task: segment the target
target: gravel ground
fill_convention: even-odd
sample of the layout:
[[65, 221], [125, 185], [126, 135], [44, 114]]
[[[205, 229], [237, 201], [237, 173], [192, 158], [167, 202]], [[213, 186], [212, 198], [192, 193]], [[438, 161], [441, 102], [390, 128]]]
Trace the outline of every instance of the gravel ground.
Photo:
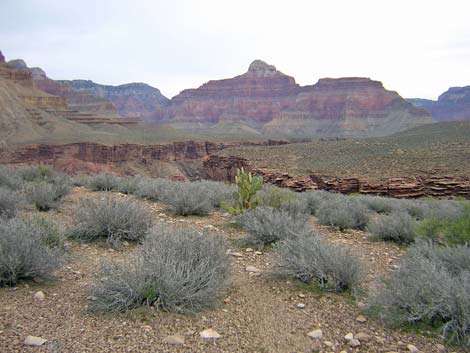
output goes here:
[[[361, 323], [355, 319], [361, 314], [360, 305], [347, 295], [323, 294], [305, 291], [296, 282], [270, 276], [273, 259], [272, 252], [261, 253], [237, 247], [235, 241], [232, 251], [241, 253], [241, 257], [233, 257], [233, 284], [220, 306], [193, 316], [186, 316], [156, 311], [151, 308], [142, 308], [126, 314], [92, 314], [87, 311], [89, 289], [96, 277], [97, 268], [103, 259], [124, 259], [132, 250], [133, 246], [112, 250], [96, 244], [84, 245], [71, 243], [70, 259], [63, 269], [57, 273], [57, 280], [47, 283], [21, 282], [16, 288], [0, 288], [0, 352], [249, 352], [410, 352], [406, 345], [413, 344], [422, 352], [439, 352], [439, 340], [414, 333], [392, 330], [371, 319]], [[361, 258], [368, 268], [368, 283], [372, 284], [392, 269], [404, 250], [392, 244], [368, 241], [366, 234], [361, 232], [339, 233], [324, 227], [318, 227], [322, 236], [348, 247]], [[152, 211], [156, 221], [178, 222], [202, 229], [214, 227], [232, 240], [242, 237], [243, 233], [227, 226], [227, 217], [217, 211], [207, 217], [175, 217], [165, 211], [163, 205], [143, 201]], [[77, 187], [66, 199], [60, 211], [50, 212], [49, 216], [64, 225], [70, 224], [78, 199], [85, 197], [102, 197], [102, 193], [93, 193]], [[28, 335], [43, 337], [48, 341], [41, 347], [28, 347], [22, 343]], [[349, 332], [364, 336], [359, 347], [350, 347], [343, 338]], [[168, 335], [178, 335], [184, 338], [184, 345], [172, 345], [163, 342]], [[199, 332], [211, 328], [222, 336], [218, 339], [202, 339]], [[321, 339], [311, 339], [306, 333], [319, 328], [324, 332]], [[45, 299], [40, 303], [32, 297], [36, 291], [45, 292]], [[253, 266], [262, 271], [259, 275], [247, 272], [245, 266]], [[447, 352], [465, 352], [452, 348]], [[113, 194], [117, 197], [129, 197], [124, 195]], [[299, 308], [297, 304], [304, 304], [305, 308]]]

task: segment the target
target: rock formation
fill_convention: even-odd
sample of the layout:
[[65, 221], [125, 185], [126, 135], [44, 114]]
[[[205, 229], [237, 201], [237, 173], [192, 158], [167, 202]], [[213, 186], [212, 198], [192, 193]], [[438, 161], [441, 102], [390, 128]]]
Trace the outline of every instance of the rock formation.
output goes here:
[[73, 80], [71, 81], [58, 81], [61, 83], [69, 86], [74, 90], [81, 92], [110, 101], [116, 109], [119, 115], [125, 117], [138, 117], [144, 118], [160, 110], [169, 103], [169, 99], [162, 95], [159, 90], [144, 83], [133, 83], [116, 86], [106, 85], [101, 85], [88, 80]]
[[419, 176], [412, 178], [396, 178], [377, 180], [371, 180], [363, 178], [338, 178], [311, 174], [301, 176], [279, 171], [275, 169], [255, 168], [247, 159], [231, 156], [227, 157], [215, 155], [210, 155], [204, 159], [203, 168], [207, 178], [220, 181], [233, 181], [236, 174], [237, 168], [243, 167], [255, 174], [262, 176], [264, 180], [277, 186], [289, 188], [295, 191], [303, 191], [315, 189], [331, 191], [347, 194], [355, 193], [386, 196], [400, 198], [415, 198], [428, 196], [437, 197], [462, 197], [470, 199], [470, 177], [462, 176]]
[[470, 120], [470, 86], [463, 87], [453, 87], [439, 96], [437, 101], [421, 99], [407, 99], [416, 106], [427, 109], [432, 115], [433, 119], [436, 121], [457, 121]]
[[153, 121], [167, 121], [178, 127], [189, 129], [212, 129], [221, 124], [233, 123], [245, 125], [264, 133], [293, 135], [374, 136], [388, 134], [432, 121], [427, 110], [417, 108], [407, 102], [395, 92], [385, 90], [381, 83], [364, 78], [321, 79], [316, 85], [300, 87], [292, 77], [283, 74], [274, 67], [256, 59], [250, 66], [246, 73], [230, 79], [211, 81], [196, 89], [186, 89], [172, 99], [164, 111], [157, 111], [153, 117]]

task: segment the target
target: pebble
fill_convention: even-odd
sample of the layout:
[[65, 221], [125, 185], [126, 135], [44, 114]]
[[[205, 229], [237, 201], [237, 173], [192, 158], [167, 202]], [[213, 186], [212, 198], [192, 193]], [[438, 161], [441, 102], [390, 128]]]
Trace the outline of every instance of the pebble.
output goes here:
[[329, 347], [333, 347], [335, 345], [331, 342], [329, 341], [325, 341], [323, 342], [324, 344], [325, 345]]
[[299, 303], [295, 306], [298, 306], [296, 307], [302, 309], [305, 308], [306, 305], [302, 303]]
[[347, 343], [349, 344], [347, 345], [354, 347], [360, 346], [360, 341], [357, 339], [353, 339]]
[[321, 329], [318, 329], [314, 330], [308, 333], [307, 336], [308, 336], [314, 339], [318, 339], [322, 338], [323, 334]]
[[259, 251], [255, 251], [255, 255], [262, 255], [263, 253]]
[[348, 341], [352, 341], [354, 338], [354, 337], [353, 333], [349, 333], [344, 336], [344, 340], [350, 342]]
[[261, 272], [262, 271], [257, 268], [253, 266], [247, 266], [246, 269], [247, 272], [258, 273], [259, 273]]
[[200, 333], [200, 337], [206, 339], [216, 339], [221, 338], [221, 336], [218, 332], [213, 329], [207, 329], [201, 332]]
[[418, 353], [419, 351], [416, 346], [412, 345], [413, 344], [408, 344], [407, 346], [408, 350], [412, 353]]
[[357, 334], [356, 333], [355, 338], [358, 339], [359, 341], [363, 341], [366, 342], [370, 340], [370, 336], [366, 333], [361, 332]]
[[34, 294], [33, 299], [38, 302], [41, 302], [45, 300], [45, 294], [41, 291], [39, 291]]
[[234, 257], [244, 257], [242, 256], [244, 255], [239, 252], [231, 252], [230, 255]]
[[444, 353], [446, 350], [445, 346], [441, 344], [437, 344], [435, 347], [439, 353]]
[[246, 248], [245, 251], [248, 252], [252, 252], [255, 251], [251, 248]]
[[299, 294], [298, 297], [303, 298], [307, 297], [304, 295], [306, 294]]
[[358, 315], [360, 316], [357, 316], [356, 321], [357, 321], [361, 323], [365, 323], [367, 320], [367, 318], [362, 315]]
[[183, 336], [179, 335], [171, 335], [164, 338], [163, 341], [165, 343], [173, 345], [183, 345], [185, 341], [185, 339]]
[[25, 346], [26, 345], [33, 346], [42, 346], [45, 342], [46, 344], [47, 340], [43, 338], [34, 336], [27, 336], [24, 341]]

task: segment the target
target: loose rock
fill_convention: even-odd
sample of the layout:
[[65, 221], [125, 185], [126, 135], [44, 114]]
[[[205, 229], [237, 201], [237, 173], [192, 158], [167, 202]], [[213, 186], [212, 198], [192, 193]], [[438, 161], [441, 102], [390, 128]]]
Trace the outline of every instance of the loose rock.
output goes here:
[[183, 345], [185, 341], [185, 339], [183, 336], [179, 335], [171, 335], [164, 338], [163, 341], [165, 343], [173, 345]]
[[314, 330], [308, 333], [307, 336], [308, 336], [314, 339], [318, 339], [322, 338], [323, 334], [321, 329], [318, 329]]
[[246, 269], [247, 272], [256, 273], [262, 273], [260, 272], [262, 271], [257, 268], [253, 266], [247, 266]]
[[353, 347], [361, 346], [360, 345], [360, 341], [357, 339], [353, 339], [349, 341], [348, 344], [349, 345]]
[[360, 315], [356, 318], [356, 322], [357, 321], [361, 323], [365, 323], [367, 320], [367, 318], [362, 315]]
[[354, 338], [354, 337], [353, 333], [349, 333], [344, 336], [344, 340], [350, 342], [348, 341], [352, 341]]
[[412, 345], [413, 344], [408, 344], [407, 346], [408, 350], [412, 353], [418, 353], [419, 351], [416, 346]]
[[26, 345], [33, 346], [42, 346], [45, 342], [46, 344], [47, 340], [43, 338], [34, 336], [27, 336], [24, 341], [25, 346]]
[[39, 291], [35, 293], [33, 297], [35, 301], [40, 302], [44, 301], [45, 299], [45, 294], [41, 291]]
[[216, 339], [221, 338], [221, 336], [218, 332], [213, 329], [207, 329], [201, 332], [200, 333], [200, 337], [206, 339]]

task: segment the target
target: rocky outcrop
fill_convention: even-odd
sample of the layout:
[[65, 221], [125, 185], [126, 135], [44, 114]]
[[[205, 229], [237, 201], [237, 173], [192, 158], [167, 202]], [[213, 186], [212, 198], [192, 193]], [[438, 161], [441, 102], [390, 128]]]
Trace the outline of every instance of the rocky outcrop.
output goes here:
[[90, 95], [110, 101], [116, 109], [119, 115], [126, 117], [137, 117], [144, 118], [160, 110], [169, 103], [169, 99], [162, 95], [159, 90], [144, 83], [133, 83], [116, 86], [106, 85], [101, 85], [88, 80], [73, 80], [71, 81], [58, 81], [61, 83], [69, 86], [73, 89], [80, 92], [85, 92]]
[[381, 83], [364, 78], [321, 79], [316, 85], [300, 87], [292, 77], [286, 75], [260, 60], [255, 60], [245, 74], [228, 79], [210, 81], [196, 89], [186, 89], [172, 99], [166, 108], [155, 113], [152, 120], [171, 122], [174, 126], [186, 129], [211, 129], [226, 123], [245, 125], [260, 132], [273, 134], [341, 136], [372, 136], [385, 135], [418, 125], [431, 122], [430, 114], [426, 110], [418, 108], [407, 102], [395, 92], [385, 90]]
[[262, 176], [265, 181], [280, 187], [285, 187], [298, 192], [316, 189], [349, 194], [355, 193], [362, 194], [379, 195], [400, 198], [416, 198], [428, 196], [437, 197], [462, 197], [470, 199], [470, 178], [462, 176], [432, 176], [409, 178], [395, 178], [379, 180], [370, 180], [363, 178], [338, 178], [311, 174], [301, 176], [279, 171], [275, 169], [256, 168], [246, 159], [240, 157], [211, 155], [205, 158], [203, 165], [205, 176], [210, 179], [221, 181], [233, 181], [236, 174], [237, 168], [243, 167], [255, 174]]
[[453, 87], [438, 97], [438, 101], [415, 99], [409, 99], [414, 104], [430, 111], [434, 120], [439, 121], [457, 121], [470, 120], [470, 86], [463, 87]]

